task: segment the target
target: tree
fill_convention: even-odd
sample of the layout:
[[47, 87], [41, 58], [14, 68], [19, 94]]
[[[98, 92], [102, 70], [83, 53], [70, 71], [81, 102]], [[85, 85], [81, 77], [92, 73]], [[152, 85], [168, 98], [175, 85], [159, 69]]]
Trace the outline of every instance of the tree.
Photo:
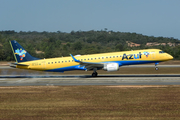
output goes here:
[[115, 51], [123, 51], [124, 49], [124, 44], [123, 46], [121, 43], [117, 45], [116, 44]]
[[73, 49], [76, 50], [81, 50], [82, 48], [82, 44], [79, 40], [79, 42], [75, 42], [73, 45]]

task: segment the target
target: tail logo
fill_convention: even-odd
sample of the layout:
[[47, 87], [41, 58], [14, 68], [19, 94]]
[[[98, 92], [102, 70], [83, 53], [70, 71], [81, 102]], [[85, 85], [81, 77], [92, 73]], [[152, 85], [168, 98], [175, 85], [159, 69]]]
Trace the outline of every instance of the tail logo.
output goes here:
[[22, 48], [15, 50], [15, 54], [19, 55], [21, 61], [22, 59], [23, 61], [23, 59], [26, 55], [27, 51], [26, 53], [26, 50], [22, 50]]

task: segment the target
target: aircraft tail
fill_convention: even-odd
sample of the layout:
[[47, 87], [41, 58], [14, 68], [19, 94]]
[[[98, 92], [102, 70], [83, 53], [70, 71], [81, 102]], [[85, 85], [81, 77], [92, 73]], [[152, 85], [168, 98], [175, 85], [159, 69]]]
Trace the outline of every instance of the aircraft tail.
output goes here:
[[40, 58], [36, 58], [30, 55], [17, 41], [13, 40], [9, 42], [11, 43], [10, 44], [15, 58], [17, 63], [30, 61], [37, 60]]

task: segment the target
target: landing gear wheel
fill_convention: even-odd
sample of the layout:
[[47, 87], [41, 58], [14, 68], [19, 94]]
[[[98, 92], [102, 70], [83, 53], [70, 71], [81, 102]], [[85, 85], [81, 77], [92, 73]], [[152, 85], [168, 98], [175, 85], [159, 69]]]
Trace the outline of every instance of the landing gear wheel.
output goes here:
[[92, 75], [92, 77], [97, 77], [98, 73], [97, 72], [93, 72]]
[[158, 70], [160, 69], [157, 67], [155, 67], [156, 72]]

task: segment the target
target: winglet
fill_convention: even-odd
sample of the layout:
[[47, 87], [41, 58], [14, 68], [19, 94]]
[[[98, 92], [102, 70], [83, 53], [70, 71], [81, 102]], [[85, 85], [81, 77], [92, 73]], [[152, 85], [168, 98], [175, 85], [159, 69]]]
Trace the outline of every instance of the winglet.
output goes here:
[[75, 58], [74, 57], [72, 54], [70, 54], [74, 61], [76, 62], [80, 62], [82, 61], [78, 60]]

